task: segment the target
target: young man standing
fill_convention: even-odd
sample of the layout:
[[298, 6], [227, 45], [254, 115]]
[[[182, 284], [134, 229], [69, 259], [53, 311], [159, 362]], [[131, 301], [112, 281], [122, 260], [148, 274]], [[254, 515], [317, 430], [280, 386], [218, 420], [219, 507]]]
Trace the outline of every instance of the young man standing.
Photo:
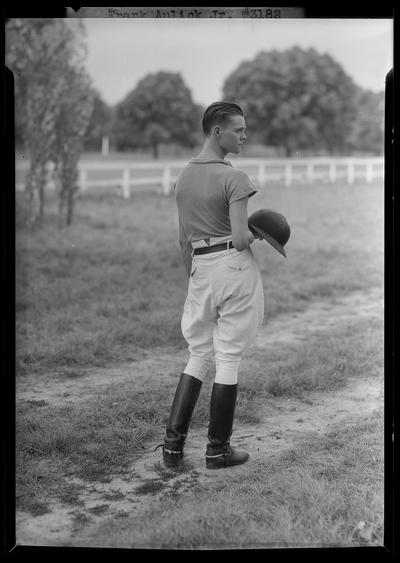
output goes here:
[[189, 278], [188, 291], [181, 322], [182, 332], [188, 344], [189, 359], [177, 386], [166, 430], [163, 448], [163, 462], [170, 467], [176, 466], [182, 458], [185, 439], [202, 384], [214, 355], [216, 372], [211, 395], [206, 468], [215, 469], [244, 463], [249, 457], [247, 452], [233, 448], [230, 443], [237, 397], [239, 364], [243, 355], [253, 342], [263, 319], [264, 309], [264, 297], [261, 277], [250, 247], [255, 238], [248, 228], [247, 201], [257, 191], [247, 175], [234, 167], [223, 158], [229, 153], [238, 154], [246, 138], [244, 113], [236, 103], [216, 102], [209, 106], [204, 113], [202, 126], [206, 139], [200, 154], [189, 162], [179, 175], [175, 187], [175, 193], [179, 218], [179, 238], [185, 266]]

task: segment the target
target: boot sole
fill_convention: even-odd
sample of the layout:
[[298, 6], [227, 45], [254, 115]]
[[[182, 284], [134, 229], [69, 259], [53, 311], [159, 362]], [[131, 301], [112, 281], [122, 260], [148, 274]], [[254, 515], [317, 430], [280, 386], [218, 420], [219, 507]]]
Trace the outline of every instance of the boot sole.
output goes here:
[[181, 457], [177, 458], [171, 458], [163, 457], [163, 462], [165, 466], [170, 467], [176, 467], [181, 464], [183, 463], [183, 454]]
[[213, 462], [206, 460], [206, 469], [223, 469], [236, 466], [241, 465], [245, 463], [250, 459], [248, 458], [244, 460], [236, 463], [223, 463], [217, 464]]
[[165, 463], [164, 461], [164, 465], [168, 468], [176, 468], [180, 466], [181, 464], [180, 462], [176, 463]]

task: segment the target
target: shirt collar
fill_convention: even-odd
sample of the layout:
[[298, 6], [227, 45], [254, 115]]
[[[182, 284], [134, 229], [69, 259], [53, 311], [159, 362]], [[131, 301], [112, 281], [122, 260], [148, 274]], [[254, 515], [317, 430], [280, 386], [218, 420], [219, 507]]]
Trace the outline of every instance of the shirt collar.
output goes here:
[[228, 161], [223, 159], [213, 158], [202, 158], [194, 157], [188, 162], [191, 163], [221, 163], [227, 165], [232, 166], [231, 162]]

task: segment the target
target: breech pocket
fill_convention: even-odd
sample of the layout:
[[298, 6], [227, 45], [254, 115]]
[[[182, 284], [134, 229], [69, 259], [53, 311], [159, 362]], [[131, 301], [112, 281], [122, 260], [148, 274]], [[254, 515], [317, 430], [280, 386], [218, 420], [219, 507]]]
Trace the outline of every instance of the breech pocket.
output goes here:
[[228, 272], [240, 272], [248, 270], [252, 267], [252, 263], [253, 259], [252, 255], [251, 255], [246, 252], [241, 253], [236, 253], [230, 257], [226, 264]]
[[232, 264], [227, 266], [230, 271], [239, 271], [239, 272], [244, 270], [250, 266], [236, 265]]
[[230, 296], [234, 299], [243, 299], [248, 300], [250, 296], [255, 296], [259, 294], [260, 277], [257, 265], [251, 253], [245, 252], [243, 254], [239, 253], [233, 255], [230, 260], [226, 262], [225, 274], [223, 284], [224, 289], [222, 293], [225, 297]]

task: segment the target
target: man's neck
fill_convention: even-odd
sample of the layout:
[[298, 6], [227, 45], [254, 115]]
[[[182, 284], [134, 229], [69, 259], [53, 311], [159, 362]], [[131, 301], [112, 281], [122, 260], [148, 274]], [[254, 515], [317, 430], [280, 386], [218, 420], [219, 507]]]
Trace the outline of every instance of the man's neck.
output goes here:
[[210, 159], [224, 159], [227, 153], [218, 145], [215, 145], [211, 140], [207, 140], [204, 144], [202, 149], [199, 154], [197, 158]]

